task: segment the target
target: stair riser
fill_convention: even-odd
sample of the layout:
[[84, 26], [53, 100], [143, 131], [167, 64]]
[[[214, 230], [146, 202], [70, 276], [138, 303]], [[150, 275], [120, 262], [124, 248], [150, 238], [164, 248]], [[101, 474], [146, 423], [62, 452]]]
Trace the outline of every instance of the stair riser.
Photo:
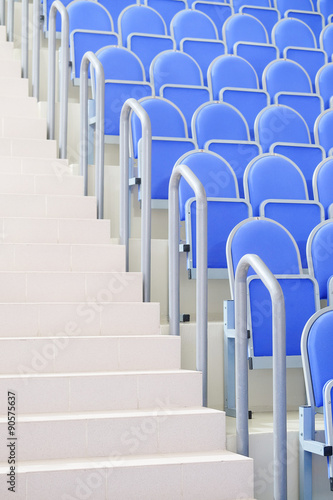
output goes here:
[[40, 118], [20, 117], [19, 119], [15, 117], [2, 117], [0, 120], [0, 137], [5, 138], [27, 139], [38, 140], [47, 140], [46, 132], [47, 128], [45, 119]]
[[0, 339], [0, 351], [2, 355], [2, 361], [0, 365], [0, 374], [19, 374], [25, 365], [27, 372], [30, 368], [37, 373], [79, 373], [139, 370], [172, 370], [180, 369], [180, 338], [172, 336], [104, 337], [82, 338], [78, 337], [72, 338], [68, 329], [68, 335], [60, 337], [25, 339]]
[[42, 337], [59, 336], [82, 336], [139, 335], [154, 335], [160, 332], [160, 309], [158, 303], [107, 303], [83, 302], [68, 304], [61, 303], [41, 304], [0, 304], [0, 337], [21, 337], [38, 336]]
[[[156, 408], [162, 402], [167, 401], [169, 406], [182, 408], [187, 407], [201, 406], [201, 374], [197, 372], [176, 372], [138, 372], [103, 374], [73, 375], [45, 376], [25, 378], [11, 376], [0, 378], [0, 389], [4, 395], [9, 390], [17, 394], [18, 406], [21, 414], [28, 414], [68, 412], [125, 410]], [[0, 415], [7, 415], [7, 407], [5, 397], [4, 401], [0, 403]], [[37, 373], [30, 367], [22, 366], [22, 372]]]
[[51, 159], [49, 158], [38, 158], [34, 157], [30, 158], [15, 158], [8, 156], [2, 156], [0, 159], [0, 173], [6, 174], [43, 175], [51, 176], [53, 179], [61, 182], [65, 179], [72, 175], [72, 169], [68, 164], [68, 160], [64, 160], [56, 158]]
[[28, 97], [28, 79], [23, 79], [4, 77], [0, 77], [0, 96], [13, 97]]
[[0, 171], [0, 195], [5, 194], [11, 194], [44, 195], [83, 196], [83, 179], [80, 177], [72, 177], [66, 176], [58, 180], [55, 176], [39, 175], [36, 176], [16, 173], [12, 174], [2, 173]]

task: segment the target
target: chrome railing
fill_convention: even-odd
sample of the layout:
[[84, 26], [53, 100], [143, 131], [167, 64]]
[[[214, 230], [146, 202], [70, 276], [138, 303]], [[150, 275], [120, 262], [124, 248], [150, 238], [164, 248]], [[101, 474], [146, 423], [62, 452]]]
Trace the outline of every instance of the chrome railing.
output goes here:
[[39, 100], [40, 74], [40, 0], [33, 0], [33, 15], [32, 38], [32, 71], [31, 75], [32, 87], [32, 96]]
[[146, 303], [150, 301], [151, 276], [151, 145], [152, 139], [150, 118], [144, 108], [135, 99], [130, 98], [123, 105], [120, 117], [120, 170], [121, 174], [120, 187], [120, 243], [126, 246], [126, 270], [129, 270], [129, 253], [130, 213], [129, 206], [130, 200], [129, 193], [130, 189], [129, 182], [129, 165], [130, 157], [129, 152], [130, 142], [129, 123], [131, 110], [140, 118], [142, 129], [142, 145], [140, 159], [141, 175], [141, 270], [143, 277], [143, 299]]
[[207, 256], [207, 200], [205, 191], [203, 185], [187, 165], [179, 165], [174, 168], [170, 179], [169, 188], [169, 304], [169, 318], [170, 334], [179, 336], [180, 298], [179, 247], [179, 184], [182, 176], [194, 191], [196, 199], [196, 224], [197, 232], [196, 236], [197, 256], [196, 308], [196, 366], [197, 370], [202, 372], [203, 384], [203, 405], [207, 407], [207, 353], [208, 305], [208, 287]]
[[99, 219], [103, 218], [104, 212], [104, 125], [105, 85], [104, 70], [102, 64], [93, 52], [89, 51], [82, 57], [80, 72], [80, 109], [81, 113], [80, 126], [80, 173], [84, 179], [84, 194], [88, 195], [88, 126], [88, 74], [89, 62], [94, 69], [94, 74], [96, 79], [95, 90], [96, 126], [95, 127], [95, 192], [97, 200], [97, 215]]
[[235, 347], [236, 379], [236, 427], [237, 453], [248, 456], [249, 452], [248, 405], [248, 348], [247, 325], [247, 288], [246, 283], [248, 270], [251, 266], [269, 291], [272, 302], [273, 370], [273, 400], [274, 472], [274, 500], [287, 500], [287, 431], [286, 396], [286, 332], [284, 296], [280, 285], [275, 277], [265, 264], [257, 255], [247, 254], [241, 258], [236, 269], [235, 280]]

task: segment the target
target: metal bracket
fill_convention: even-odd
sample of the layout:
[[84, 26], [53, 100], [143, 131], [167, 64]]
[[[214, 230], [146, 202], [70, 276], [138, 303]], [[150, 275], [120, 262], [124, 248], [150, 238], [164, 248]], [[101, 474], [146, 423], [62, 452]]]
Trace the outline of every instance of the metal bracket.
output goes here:
[[190, 244], [186, 243], [180, 243], [179, 246], [179, 252], [180, 252], [183, 253], [181, 252], [188, 253], [190, 250]]
[[180, 314], [180, 322], [184, 323], [186, 322], [190, 322], [190, 314]]
[[141, 178], [139, 177], [133, 177], [129, 179], [129, 186], [141, 185]]

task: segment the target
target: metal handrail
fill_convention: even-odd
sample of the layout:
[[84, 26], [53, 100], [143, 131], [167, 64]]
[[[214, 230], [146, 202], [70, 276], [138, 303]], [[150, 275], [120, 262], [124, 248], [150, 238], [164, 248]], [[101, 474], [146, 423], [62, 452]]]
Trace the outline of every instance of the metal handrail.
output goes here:
[[5, 25], [5, 0], [0, 0], [0, 25]]
[[62, 26], [61, 35], [61, 57], [60, 82], [60, 105], [59, 128], [59, 158], [66, 158], [67, 152], [67, 137], [68, 115], [68, 91], [69, 51], [69, 17], [66, 8], [59, 0], [55, 0], [51, 6], [49, 16], [49, 47], [48, 70], [48, 108], [47, 119], [48, 139], [54, 139], [55, 133], [55, 78], [56, 70], [55, 66], [56, 58], [56, 17], [57, 11], [60, 13]]
[[33, 0], [33, 16], [32, 39], [32, 72], [31, 76], [32, 84], [32, 94], [39, 102], [39, 95], [40, 73], [40, 0]]
[[88, 195], [88, 74], [89, 62], [93, 67], [95, 72], [96, 82], [95, 104], [96, 110], [96, 117], [95, 138], [96, 142], [95, 151], [95, 190], [97, 201], [97, 217], [102, 220], [104, 213], [104, 117], [105, 95], [105, 84], [104, 69], [102, 64], [92, 51], [85, 53], [81, 61], [80, 76], [80, 109], [81, 113], [80, 128], [80, 173], [84, 179], [84, 194]]
[[8, 0], [7, 5], [7, 41], [12, 42], [13, 42], [14, 26], [14, 0]]
[[284, 296], [280, 285], [275, 277], [265, 264], [257, 255], [247, 254], [242, 257], [237, 266], [235, 277], [235, 352], [236, 374], [236, 425], [237, 453], [247, 456], [249, 455], [248, 404], [248, 361], [247, 312], [247, 290], [246, 283], [248, 270], [251, 266], [269, 291], [272, 302], [273, 367], [273, 425], [274, 447], [274, 500], [287, 500], [287, 429], [286, 416], [286, 333]]
[[197, 248], [197, 271], [196, 294], [196, 312], [197, 316], [196, 335], [196, 369], [202, 372], [203, 382], [203, 405], [207, 407], [207, 348], [208, 342], [207, 338], [208, 320], [208, 292], [207, 251], [207, 200], [205, 191], [202, 184], [188, 166], [182, 164], [174, 167], [170, 180], [169, 187], [169, 301], [169, 318], [170, 334], [175, 335], [179, 335], [180, 299], [179, 247], [179, 184], [182, 176], [194, 191], [196, 199], [196, 218], [197, 232], [196, 236]]
[[28, 78], [28, 61], [29, 39], [29, 0], [22, 0], [22, 17], [21, 40], [21, 74], [23, 78]]
[[130, 138], [129, 131], [129, 121], [131, 109], [138, 116], [141, 122], [142, 130], [141, 167], [141, 206], [142, 210], [141, 217], [141, 270], [143, 277], [143, 301], [150, 302], [151, 271], [151, 147], [152, 139], [150, 118], [146, 111], [137, 100], [130, 98], [124, 104], [121, 111], [120, 120], [120, 168], [121, 172], [120, 189], [120, 243], [126, 246], [126, 269], [128, 272], [129, 266], [129, 220], [130, 216], [129, 205], [129, 145]]

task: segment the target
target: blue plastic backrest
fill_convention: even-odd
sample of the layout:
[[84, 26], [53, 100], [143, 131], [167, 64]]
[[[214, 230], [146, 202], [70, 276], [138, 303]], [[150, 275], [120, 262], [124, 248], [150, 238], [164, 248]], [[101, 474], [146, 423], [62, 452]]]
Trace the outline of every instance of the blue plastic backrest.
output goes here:
[[167, 34], [166, 26], [164, 21], [160, 14], [153, 9], [149, 7], [141, 5], [132, 5], [128, 7], [120, 14], [118, 23], [123, 46], [127, 47], [127, 38], [132, 33], [140, 33], [164, 35]]
[[212, 103], [202, 106], [193, 117], [192, 124], [192, 133], [195, 133], [198, 146], [202, 150], [204, 147], [206, 142], [213, 139], [230, 140], [249, 140], [249, 134], [247, 125], [245, 120], [239, 112], [232, 106], [226, 103]]
[[259, 208], [262, 201], [269, 199], [292, 199], [307, 200], [308, 196], [304, 178], [300, 171], [297, 168], [288, 158], [276, 155], [265, 155], [253, 160], [249, 165], [245, 173], [244, 181], [247, 185], [249, 200], [252, 206], [254, 216], [259, 216]]
[[330, 107], [330, 99], [333, 94], [333, 63], [329, 63], [322, 67], [318, 72], [316, 76], [316, 91], [323, 97], [325, 110]]
[[217, 30], [212, 20], [204, 13], [196, 10], [182, 10], [177, 13], [172, 20], [170, 26], [171, 32], [176, 42], [178, 49], [180, 46], [180, 41], [184, 38], [218, 39]]
[[243, 5], [249, 6], [248, 5], [254, 6], [267, 7], [271, 7], [270, 0], [233, 0], [233, 6], [236, 14]]
[[130, 5], [136, 4], [136, 0], [98, 0], [98, 2], [106, 8], [110, 14], [113, 20], [114, 26], [114, 30], [118, 32], [118, 18], [120, 14], [124, 9]]
[[317, 0], [318, 2], [317, 6], [319, 11], [324, 15], [325, 19], [326, 22], [331, 14], [333, 14], [333, 5], [331, 0]]
[[260, 112], [255, 123], [255, 133], [256, 141], [260, 143], [264, 153], [268, 152], [271, 145], [276, 142], [301, 143], [310, 144], [310, 134], [305, 120], [295, 111], [291, 108], [281, 105], [271, 105]]
[[223, 25], [227, 18], [232, 15], [232, 8], [230, 4], [226, 3], [217, 3], [213, 1], [199, 0], [195, 1], [194, 9], [198, 10], [206, 14], [211, 18], [215, 25], [218, 31], [219, 39], [222, 39], [222, 29]]
[[227, 87], [254, 88], [253, 89], [258, 88], [258, 79], [254, 68], [244, 59], [238, 56], [232, 55], [223, 55], [216, 58], [211, 64], [208, 70], [208, 78], [211, 89], [212, 89], [213, 99], [219, 100], [219, 92], [222, 88]]
[[97, 54], [98, 59], [100, 60], [103, 66], [106, 80], [118, 80], [141, 81], [145, 81], [144, 71], [140, 61], [136, 55], [125, 48], [110, 46], [100, 50]]
[[[274, 274], [299, 274], [299, 255], [294, 242], [290, 235], [282, 226], [275, 222], [267, 219], [252, 219], [236, 228], [231, 243], [231, 249], [233, 272], [235, 273], [239, 261], [246, 253], [257, 254]], [[253, 269], [249, 268], [249, 274], [254, 274]]]
[[314, 35], [308, 26], [300, 20], [292, 18], [283, 18], [273, 27], [272, 34], [272, 41], [279, 49], [282, 58], [284, 48], [289, 47], [289, 46], [298, 47], [316, 48], [316, 41]]
[[146, 0], [145, 4], [153, 8], [160, 13], [164, 20], [167, 26], [168, 34], [170, 33], [170, 24], [172, 19], [177, 12], [186, 8], [186, 0], [177, 1], [173, 0]]
[[305, 70], [296, 62], [288, 60], [276, 60], [269, 64], [266, 68], [263, 74], [263, 88], [265, 88], [273, 99], [276, 93], [281, 92], [291, 92], [312, 93], [312, 87], [310, 79]]
[[[213, 153], [198, 151], [187, 154], [181, 159], [180, 163], [188, 166], [201, 182], [205, 189], [207, 197], [215, 197], [234, 198], [238, 196], [237, 182], [234, 174], [229, 164], [224, 159]], [[180, 215], [180, 220], [185, 220], [185, 204], [188, 199], [195, 196], [194, 192], [187, 182], [182, 178], [180, 182], [179, 191]]]
[[319, 286], [320, 298], [323, 299], [327, 299], [327, 287], [329, 278], [333, 275], [333, 253], [332, 249], [333, 235], [333, 220], [329, 220], [314, 229], [314, 235], [312, 233], [311, 244], [307, 251], [310, 253], [313, 271], [313, 274], [317, 281]]
[[262, 74], [266, 66], [271, 62], [279, 57], [279, 51], [274, 45], [270, 44], [250, 44], [241, 42], [236, 45], [236, 54], [245, 59], [248, 60], [255, 70], [258, 76], [260, 84], [260, 88], [262, 88], [261, 82], [262, 80]]
[[[173, 137], [186, 138], [187, 134], [186, 125], [182, 116], [177, 107], [167, 100], [156, 97], [140, 100], [141, 106], [145, 109], [149, 116], [151, 124], [152, 137]], [[135, 157], [137, 157], [137, 146], [142, 134], [141, 121], [135, 113], [132, 113], [131, 120], [132, 133], [134, 152]]]
[[268, 36], [265, 28], [259, 20], [252, 16], [245, 14], [235, 14], [226, 20], [223, 26], [223, 36], [228, 48], [228, 52], [232, 54], [234, 45], [238, 41], [258, 43], [268, 43]]
[[333, 183], [333, 157], [329, 157], [320, 164], [318, 166], [313, 177], [314, 187], [314, 191], [317, 192], [319, 201], [324, 207], [326, 215], [326, 218], [328, 218], [328, 211], [329, 205], [333, 203], [333, 193], [332, 189]]
[[288, 10], [314, 11], [313, 5], [311, 0], [275, 0], [277, 9], [280, 11], [282, 17], [285, 13]]
[[317, 134], [319, 143], [324, 149], [328, 155], [329, 151], [333, 146], [333, 109], [331, 110], [327, 110], [318, 117], [315, 123], [315, 137]]
[[177, 51], [165, 51], [158, 55], [153, 61], [151, 65], [151, 76], [150, 80], [154, 83], [155, 92], [158, 96], [160, 87], [166, 84], [195, 85], [202, 85], [203, 82], [201, 70], [196, 62], [192, 57], [185, 53]]
[[311, 375], [315, 404], [317, 407], [321, 407], [323, 404], [322, 390], [327, 381], [333, 378], [333, 365], [332, 361], [333, 357], [333, 338], [332, 334], [333, 328], [333, 311], [330, 310], [321, 315], [315, 320], [310, 329], [308, 334], [307, 345], [309, 363]]
[[303, 49], [290, 47], [286, 49], [285, 54], [287, 59], [292, 60], [298, 63], [305, 69], [311, 80], [313, 92], [316, 92], [315, 87], [315, 82], [317, 73], [321, 67], [327, 63], [327, 56], [325, 52], [321, 50], [315, 49], [317, 50], [301, 48]]
[[76, 29], [84, 29], [104, 31], [113, 31], [113, 23], [112, 18], [103, 5], [94, 2], [84, 0], [82, 1], [73, 2], [67, 6], [67, 9], [69, 17], [69, 33]]
[[322, 31], [320, 37], [320, 45], [322, 49], [326, 52], [329, 58], [330, 58], [333, 53], [333, 24], [328, 24]]

